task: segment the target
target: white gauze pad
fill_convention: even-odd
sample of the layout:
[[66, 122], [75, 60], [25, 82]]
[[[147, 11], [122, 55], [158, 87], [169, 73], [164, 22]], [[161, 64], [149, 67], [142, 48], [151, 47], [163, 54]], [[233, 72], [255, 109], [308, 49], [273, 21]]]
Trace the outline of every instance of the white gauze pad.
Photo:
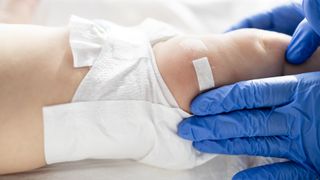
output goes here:
[[197, 78], [200, 91], [202, 91], [210, 89], [215, 87], [215, 84], [212, 71], [207, 57], [204, 57], [199, 59], [193, 60], [193, 66], [194, 66]]

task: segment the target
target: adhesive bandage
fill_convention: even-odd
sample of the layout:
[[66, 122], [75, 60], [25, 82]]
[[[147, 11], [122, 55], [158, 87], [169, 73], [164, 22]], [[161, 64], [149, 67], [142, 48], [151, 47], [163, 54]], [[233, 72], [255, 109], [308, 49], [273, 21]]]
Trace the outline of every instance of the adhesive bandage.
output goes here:
[[215, 87], [215, 84], [212, 71], [207, 57], [202, 57], [204, 58], [197, 59], [193, 61], [193, 66], [194, 66], [198, 82], [199, 88], [200, 91], [204, 91]]

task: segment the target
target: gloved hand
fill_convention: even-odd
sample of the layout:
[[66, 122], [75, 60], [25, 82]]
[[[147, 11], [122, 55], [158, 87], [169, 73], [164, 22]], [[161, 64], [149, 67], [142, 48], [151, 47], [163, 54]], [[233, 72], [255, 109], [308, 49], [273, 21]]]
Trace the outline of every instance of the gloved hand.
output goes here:
[[222, 154], [247, 155], [273, 157], [285, 158], [290, 160], [289, 162], [274, 164], [246, 170], [237, 174], [233, 179], [259, 179], [262, 177], [268, 179], [314, 179], [320, 176], [320, 72], [315, 72], [292, 76], [287, 76], [241, 82], [236, 84], [223, 87], [203, 94], [193, 101], [191, 110], [196, 116], [188, 118], [179, 124], [179, 128], [178, 132], [179, 136], [192, 141], [195, 148], [203, 152]]
[[296, 3], [291, 3], [291, 4], [278, 7], [268, 12], [258, 14], [243, 20], [231, 27], [228, 31], [232, 31], [237, 29], [246, 28], [254, 28], [267, 30], [274, 31], [287, 34], [294, 37], [293, 38], [287, 50], [286, 55], [286, 59], [291, 63], [296, 64], [300, 64], [306, 61], [314, 52], [318, 48], [320, 41], [320, 37], [318, 36], [320, 33], [320, 0], [304, 0], [302, 6]]

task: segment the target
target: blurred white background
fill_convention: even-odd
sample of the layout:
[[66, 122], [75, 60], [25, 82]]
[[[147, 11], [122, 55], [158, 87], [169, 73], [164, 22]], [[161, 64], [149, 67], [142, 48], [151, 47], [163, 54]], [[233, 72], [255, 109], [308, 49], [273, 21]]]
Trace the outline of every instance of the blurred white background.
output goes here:
[[137, 24], [147, 17], [151, 17], [171, 24], [186, 32], [201, 33], [205, 33], [220, 32], [224, 30], [233, 23], [239, 20], [245, 16], [259, 12], [289, 1], [287, 0], [42, 0], [41, 4], [37, 11], [37, 15], [35, 19], [35, 23], [49, 25], [66, 25], [71, 14], [73, 14], [88, 18], [101, 18], [115, 22], [124, 25], [133, 25]]

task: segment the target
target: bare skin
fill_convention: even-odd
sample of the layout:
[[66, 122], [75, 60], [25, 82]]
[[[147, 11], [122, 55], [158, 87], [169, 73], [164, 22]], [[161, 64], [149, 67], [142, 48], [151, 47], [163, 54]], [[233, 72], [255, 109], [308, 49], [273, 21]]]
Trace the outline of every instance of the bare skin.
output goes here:
[[[26, 171], [41, 167], [46, 165], [44, 154], [42, 107], [45, 106], [70, 102], [79, 84], [88, 72], [88, 68], [77, 69], [73, 68], [72, 54], [69, 43], [69, 28], [51, 28], [27, 25], [0, 25], [0, 134], [0, 174], [6, 174]], [[159, 69], [165, 81], [181, 108], [189, 112], [189, 103], [199, 92], [196, 76], [192, 64], [192, 60], [202, 57], [208, 57], [213, 70], [217, 87], [243, 80], [320, 70], [320, 51], [316, 52], [309, 62], [301, 66], [294, 66], [286, 64], [284, 60], [284, 53], [291, 37], [279, 34], [256, 30], [243, 30], [223, 35], [192, 36], [192, 38], [203, 40], [208, 49], [203, 51], [195, 51], [181, 48], [180, 42], [191, 36], [176, 37], [154, 46], [154, 51]]]
[[4, 174], [31, 170], [45, 165], [43, 146], [43, 135], [42, 108], [46, 104], [48, 105], [65, 102], [69, 102], [81, 80], [89, 70], [87, 68], [81, 69], [76, 69], [72, 68], [72, 57], [71, 50], [69, 46], [69, 32], [68, 28], [49, 28], [37, 26], [25, 25], [8, 25], [13, 23], [22, 24], [31, 23], [34, 11], [38, 4], [39, 0], [5, 0], [3, 5], [0, 10], [0, 21], [9, 24], [0, 24], [0, 95], [0, 174]]
[[33, 26], [7, 25], [2, 25], [0, 28], [0, 80], [1, 84], [0, 93], [0, 160], [0, 174], [7, 173], [24, 171], [40, 167], [45, 165], [43, 146], [43, 134], [42, 111], [43, 106], [70, 102], [73, 95], [81, 80], [89, 69], [74, 69], [72, 63], [72, 56], [68, 41], [68, 28], [49, 28]]

